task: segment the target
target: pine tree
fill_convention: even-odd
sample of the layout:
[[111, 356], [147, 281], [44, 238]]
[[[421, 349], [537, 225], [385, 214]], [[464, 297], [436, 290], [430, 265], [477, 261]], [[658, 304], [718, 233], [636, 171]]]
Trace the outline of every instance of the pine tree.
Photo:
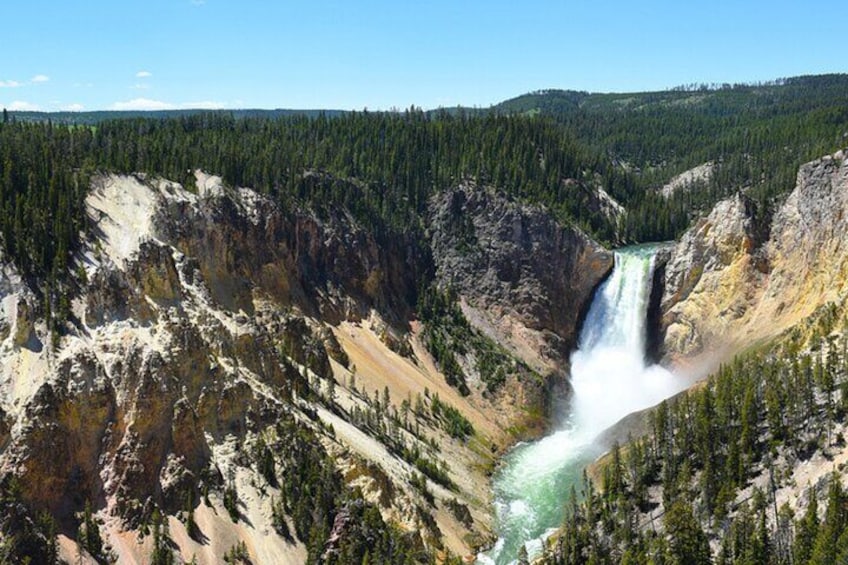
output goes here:
[[846, 525], [845, 496], [840, 481], [840, 476], [834, 472], [831, 478], [825, 519], [820, 526], [815, 541], [809, 563], [813, 565], [829, 565], [835, 563], [837, 543]]
[[151, 557], [151, 565], [173, 565], [174, 561], [174, 556], [170, 546], [170, 539], [167, 518], [162, 516], [158, 509], [154, 508], [152, 516], [153, 551]]
[[700, 525], [695, 518], [690, 504], [682, 499], [680, 499], [673, 503], [663, 518], [669, 539], [669, 556], [672, 563], [683, 565], [702, 565], [711, 563], [710, 550], [708, 540]]
[[90, 555], [96, 559], [101, 559], [103, 554], [103, 543], [97, 522], [93, 516], [90, 501], [87, 500], [83, 512], [83, 518], [78, 531], [78, 542]]
[[793, 549], [794, 562], [800, 564], [807, 563], [812, 553], [813, 546], [818, 535], [819, 523], [817, 497], [815, 488], [809, 488], [809, 501], [806, 512], [803, 517], [796, 525], [796, 530], [795, 541]]

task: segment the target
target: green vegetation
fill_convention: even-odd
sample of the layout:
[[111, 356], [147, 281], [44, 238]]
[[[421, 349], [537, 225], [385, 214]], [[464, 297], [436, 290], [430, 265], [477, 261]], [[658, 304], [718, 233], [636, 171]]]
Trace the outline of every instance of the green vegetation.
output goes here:
[[257, 118], [237, 119], [228, 114], [205, 113], [164, 120], [132, 119], [100, 122], [96, 128], [67, 127], [44, 123], [9, 122], [0, 126], [0, 247], [25, 275], [36, 280], [43, 295], [43, 315], [59, 335], [69, 314], [68, 297], [76, 287], [70, 262], [79, 245], [79, 234], [88, 227], [83, 201], [95, 171], [142, 173], [174, 179], [191, 188], [194, 183], [190, 170], [196, 168], [218, 173], [232, 186], [250, 186], [272, 197], [287, 209], [306, 207], [323, 216], [346, 210], [382, 243], [420, 232], [429, 197], [437, 190], [448, 188], [469, 177], [505, 187], [515, 196], [548, 204], [564, 221], [575, 222], [606, 241], [615, 240], [615, 226], [602, 214], [584, 205], [589, 195], [581, 184], [567, 189], [563, 179], [592, 177], [603, 158], [587, 151], [553, 121], [502, 117], [430, 116], [415, 108], [404, 114], [349, 113], [336, 118], [292, 116], [277, 119]]
[[466, 354], [468, 341], [473, 331], [456, 303], [456, 296], [449, 290], [444, 293], [432, 286], [419, 295], [418, 314], [424, 326], [423, 341], [427, 349], [433, 356], [439, 368], [445, 376], [446, 381], [465, 395], [470, 394], [465, 375], [455, 356]]
[[[0, 230], [3, 250], [25, 274], [39, 279], [45, 317], [59, 335], [69, 314], [67, 295], [76, 287], [68, 265], [87, 223], [83, 202], [93, 172], [146, 173], [194, 185], [189, 170], [199, 168], [222, 175], [229, 185], [250, 186], [289, 207], [307, 207], [322, 215], [345, 209], [382, 242], [421, 228], [429, 197], [468, 178], [497, 186], [516, 198], [548, 206], [562, 221], [578, 225], [601, 241], [613, 243], [670, 239], [681, 232], [695, 214], [730, 192], [745, 188], [755, 202], [763, 226], [774, 199], [792, 187], [798, 165], [844, 145], [848, 122], [848, 75], [797, 78], [760, 86], [739, 85], [623, 95], [547, 91], [519, 97], [485, 111], [423, 112], [415, 107], [404, 113], [237, 112], [229, 113], [180, 111], [160, 114], [78, 114], [52, 117], [15, 113], [0, 128]], [[717, 164], [710, 180], [665, 200], [654, 190], [674, 174], [705, 161]], [[619, 219], [605, 215], [596, 198], [596, 187], [601, 187], [625, 206], [628, 214]], [[442, 363], [461, 386], [457, 369], [446, 355]], [[58, 124], [71, 122], [96, 124], [96, 128]]]
[[246, 544], [243, 540], [232, 546], [224, 555], [224, 562], [231, 565], [249, 565], [253, 562], [250, 559]]
[[497, 391], [506, 381], [509, 376], [514, 375], [518, 378], [538, 378], [538, 375], [525, 364], [512, 356], [502, 347], [470, 324], [459, 307], [455, 293], [450, 288], [443, 291], [432, 285], [419, 293], [418, 314], [423, 326], [422, 340], [425, 346], [432, 355], [449, 384], [455, 387], [464, 395], [470, 394], [465, 373], [457, 360], [456, 356], [472, 356], [474, 369], [486, 386], [484, 393], [489, 394]]
[[97, 521], [93, 516], [90, 502], [86, 501], [82, 517], [77, 533], [77, 539], [79, 546], [95, 559], [100, 562], [105, 560], [104, 545], [99, 529], [99, 525]]
[[[334, 463], [311, 431], [291, 419], [285, 419], [276, 425], [276, 440], [270, 447], [274, 453], [280, 488], [280, 499], [274, 503], [274, 521], [278, 531], [289, 532], [283, 514], [291, 517], [297, 538], [306, 544], [309, 552], [308, 563], [331, 563], [336, 564], [359, 563], [414, 563], [429, 562], [429, 558], [414, 542], [414, 535], [404, 534], [392, 525], [385, 523], [376, 507], [364, 501], [360, 492], [348, 489]], [[331, 546], [326, 543], [335, 526], [345, 528], [344, 534]]]
[[472, 424], [463, 416], [461, 412], [454, 407], [441, 401], [438, 395], [434, 395], [431, 405], [431, 412], [434, 418], [441, 422], [442, 426], [449, 435], [454, 438], [464, 439], [474, 434], [474, 430]]
[[[0, 248], [40, 293], [39, 316], [47, 320], [55, 341], [70, 321], [70, 299], [86, 276], [72, 261], [88, 224], [83, 200], [97, 172], [140, 173], [174, 179], [192, 190], [195, 167], [221, 175], [230, 186], [251, 186], [289, 210], [310, 210], [323, 218], [347, 212], [381, 244], [425, 237], [427, 207], [432, 195], [468, 179], [498, 187], [515, 199], [546, 205], [561, 221], [579, 226], [600, 241], [612, 244], [673, 238], [700, 212], [731, 192], [744, 189], [755, 203], [759, 225], [765, 226], [774, 202], [792, 187], [799, 164], [840, 148], [848, 132], [848, 75], [792, 78], [775, 84], [684, 88], [668, 92], [607, 95], [551, 91], [519, 97], [489, 110], [387, 113], [181, 112], [159, 115], [4, 115], [0, 130]], [[794, 336], [783, 349], [748, 355], [721, 369], [705, 387], [660, 406], [652, 415], [650, 434], [614, 451], [603, 473], [604, 489], [597, 493], [588, 483], [549, 559], [557, 563], [610, 562], [647, 563], [832, 563], [846, 557], [846, 495], [834, 480], [820, 502], [810, 488], [810, 509], [800, 518], [774, 508], [762, 478], [780, 462], [773, 480], [779, 484], [786, 469], [817, 452], [827, 453], [845, 439], [833, 433], [848, 415], [845, 345], [828, 337], [840, 317], [830, 309], [821, 315], [811, 336]], [[315, 435], [292, 418], [279, 422], [275, 439], [263, 438], [254, 445], [254, 465], [270, 487], [281, 489], [271, 512], [277, 533], [307, 544], [310, 563], [420, 562], [428, 559], [416, 540], [382, 521], [379, 510], [347, 487]], [[466, 395], [474, 372], [492, 395], [509, 380], [538, 377], [468, 322], [450, 290], [437, 289], [430, 273], [420, 279], [418, 296], [408, 297], [424, 326], [423, 341], [450, 383]], [[418, 418], [430, 419], [455, 439], [466, 441], [475, 431], [458, 410], [433, 395], [391, 407], [387, 393], [355, 406], [347, 416], [417, 469], [410, 480], [433, 505], [426, 479], [454, 488], [435, 440], [421, 433]], [[48, 517], [34, 517], [13, 481], [0, 483], [0, 562], [56, 562], [55, 524]], [[665, 200], [655, 190], [675, 174], [705, 162], [714, 163], [714, 174]], [[78, 542], [98, 559], [105, 550], [89, 507], [79, 525]], [[174, 561], [165, 519], [152, 511], [155, 563]], [[327, 361], [294, 341], [283, 346], [324, 378], [329, 375]], [[628, 209], [622, 218], [607, 216], [596, 200], [601, 187]], [[233, 520], [238, 520], [238, 493], [231, 481], [222, 489], [225, 505]], [[473, 230], [459, 219], [460, 246], [473, 246]], [[458, 502], [448, 506], [458, 521], [469, 518]], [[346, 534], [328, 548], [330, 533], [338, 526]], [[231, 561], [245, 560], [241, 547], [232, 548]], [[638, 521], [648, 513], [660, 531]], [[327, 406], [335, 410], [333, 386], [329, 386]], [[189, 524], [194, 499], [187, 499]]]
[[[517, 196], [547, 203], [565, 219], [570, 219], [611, 240], [615, 230], [604, 217], [584, 207], [584, 190], [564, 190], [563, 179], [583, 177], [585, 171], [593, 171], [600, 157], [586, 152], [561, 128], [549, 121], [490, 116], [478, 118], [428, 115], [414, 108], [403, 114], [350, 113], [330, 120], [322, 115], [314, 119], [297, 116], [275, 119], [252, 118], [239, 120], [227, 114], [200, 114], [165, 120], [132, 119], [101, 122], [95, 129], [12, 122], [1, 127], [0, 161], [3, 183], [2, 201], [10, 225], [1, 226], [11, 255], [23, 265], [46, 272], [73, 250], [76, 231], [84, 223], [80, 200], [87, 186], [85, 175], [97, 170], [158, 175], [192, 185], [188, 169], [199, 168], [221, 174], [229, 184], [253, 187], [289, 205], [307, 205], [318, 211], [347, 208], [361, 223], [382, 234], [419, 224], [430, 194], [470, 177], [508, 188]], [[56, 235], [56, 248], [30, 244], [47, 242]], [[40, 218], [36, 209], [52, 211], [48, 218]], [[357, 179], [354, 185], [336, 179]]]
[[239, 522], [240, 514], [238, 507], [239, 498], [238, 495], [234, 480], [231, 478], [228, 482], [223, 493], [223, 504], [233, 522]]
[[[580, 505], [574, 500], [561, 537], [548, 556], [548, 563], [650, 563], [836, 563], [848, 556], [848, 517], [845, 513], [848, 497], [841, 487], [838, 473], [831, 478], [825, 520], [818, 525], [815, 484], [808, 491], [810, 510], [796, 521], [787, 505], [778, 510], [773, 491], [789, 479], [789, 471], [818, 452], [827, 457], [845, 447], [844, 435], [833, 432], [848, 419], [848, 337], [821, 333], [821, 328], [833, 327], [839, 318], [830, 307], [824, 307], [808, 325], [814, 342], [805, 341], [800, 330], [792, 333], [779, 345], [742, 357], [721, 368], [703, 387], [661, 404], [650, 414], [650, 433], [622, 448], [614, 446], [602, 470], [602, 491], [596, 492], [587, 480]], [[708, 540], [713, 540], [720, 549], [711, 555]], [[804, 342], [810, 346], [806, 353], [799, 350]], [[660, 517], [663, 528], [657, 532]]]
[[[375, 390], [373, 399], [364, 394], [359, 397], [365, 404], [365, 410], [356, 405], [349, 415], [350, 422], [367, 431], [370, 436], [379, 439], [390, 451], [415, 467], [428, 478], [450, 489], [456, 488], [449, 476], [446, 463], [437, 457], [438, 445], [433, 437], [425, 437], [416, 418], [425, 417], [424, 401], [419, 398], [414, 418], [410, 418], [411, 403], [408, 399], [402, 403], [400, 412], [389, 402], [388, 389], [384, 389], [383, 401]], [[455, 418], [453, 423], [446, 419], [439, 420], [447, 430], [449, 426], [455, 425], [464, 430], [470, 429], [469, 434], [474, 433], [470, 423], [459, 415], [467, 424], [459, 423]], [[431, 402], [430, 415], [434, 418], [432, 406]]]
[[58, 563], [57, 526], [52, 517], [47, 513], [35, 514], [24, 502], [20, 486], [14, 477], [7, 475], [0, 479], [0, 564], [41, 563], [50, 565]]
[[[763, 215], [767, 215], [775, 199], [793, 187], [799, 165], [844, 147], [848, 142], [848, 75], [824, 75], [791, 78], [763, 84], [690, 85], [663, 92], [615, 94], [594, 94], [566, 91], [541, 91], [503, 102], [493, 109], [498, 112], [520, 114], [535, 113], [553, 118], [585, 145], [611, 156], [610, 169], [600, 171], [604, 179], [611, 179], [623, 172], [624, 166], [636, 175], [630, 176], [631, 182], [608, 182], [608, 192], [628, 206], [629, 211], [624, 232], [628, 240], [646, 240], [645, 220], [651, 217], [675, 230], [680, 217], [708, 208], [719, 199], [740, 189], [747, 190]], [[635, 194], [643, 194], [632, 186], [660, 186], [675, 174], [706, 162], [716, 163], [715, 172], [708, 182], [678, 193], [663, 205], [648, 193], [637, 199], [616, 190], [622, 188]]]
[[[219, 113], [215, 110], [188, 109], [176, 110], [142, 111], [138, 110], [122, 111], [111, 110], [101, 111], [73, 112], [62, 112], [15, 111], [7, 112], [4, 108], [4, 121], [13, 120], [35, 123], [50, 123], [56, 125], [96, 126], [102, 122], [120, 119], [140, 119], [145, 118], [160, 119], [173, 119], [198, 115]], [[268, 119], [276, 119], [294, 117], [316, 118], [320, 116], [329, 117], [335, 117], [345, 114], [346, 111], [326, 109], [303, 110], [281, 109], [265, 110], [259, 109], [230, 110], [230, 114], [239, 119], [257, 118]]]
[[445, 504], [455, 518], [467, 528], [471, 528], [473, 525], [473, 519], [467, 506], [454, 498], [452, 498], [445, 501]]
[[167, 516], [163, 516], [156, 507], [152, 514], [152, 526], [153, 550], [151, 556], [151, 565], [173, 565], [175, 562], [174, 553], [172, 548], [173, 542], [170, 537]]

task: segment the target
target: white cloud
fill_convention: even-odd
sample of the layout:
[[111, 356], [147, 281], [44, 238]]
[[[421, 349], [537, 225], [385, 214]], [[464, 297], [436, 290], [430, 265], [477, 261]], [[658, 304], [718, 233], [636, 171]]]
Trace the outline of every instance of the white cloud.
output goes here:
[[225, 103], [213, 101], [200, 101], [196, 102], [189, 102], [180, 104], [181, 109], [194, 109], [213, 110], [226, 108], [227, 105]]
[[150, 89], [150, 85], [147, 83], [137, 83], [132, 86], [133, 89], [138, 90], [146, 90]]
[[210, 110], [223, 109], [227, 107], [227, 103], [215, 101], [206, 101], [186, 102], [178, 104], [145, 98], [137, 98], [124, 102], [117, 102], [112, 105], [111, 109], [121, 111], [133, 110], [140, 111], [153, 111], [166, 110], [185, 109]]
[[113, 104], [112, 109], [120, 111], [131, 110], [151, 111], [175, 109], [175, 105], [166, 102], [144, 98], [137, 98], [124, 102], [117, 102]]
[[136, 78], [148, 78], [153, 76], [151, 72], [142, 70], [136, 73]]
[[80, 112], [84, 110], [86, 108], [81, 104], [77, 103], [73, 103], [73, 104], [66, 105], [61, 107], [62, 112], [63, 111], [74, 112]]
[[9, 110], [14, 111], [38, 111], [39, 107], [38, 105], [23, 101], [13, 101], [8, 107]]
[[[15, 80], [6, 80], [4, 81], [0, 81], [0, 88], [15, 88], [24, 86], [26, 84]], [[51, 79], [46, 75], [40, 74], [35, 76], [31, 78], [28, 84], [39, 84], [48, 82]]]

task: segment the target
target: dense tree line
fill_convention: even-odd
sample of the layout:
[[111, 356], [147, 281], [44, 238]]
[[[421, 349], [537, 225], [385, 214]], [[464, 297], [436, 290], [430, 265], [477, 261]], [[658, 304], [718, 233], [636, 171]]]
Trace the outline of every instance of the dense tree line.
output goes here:
[[[93, 171], [143, 172], [193, 185], [190, 169], [199, 168], [222, 175], [229, 184], [254, 187], [288, 205], [306, 205], [315, 209], [346, 208], [364, 224], [376, 230], [399, 229], [420, 224], [430, 194], [470, 177], [502, 187], [517, 197], [547, 204], [565, 220], [578, 223], [605, 241], [616, 238], [616, 226], [588, 203], [594, 198], [586, 184], [566, 185], [564, 179], [594, 179], [607, 158], [586, 148], [551, 120], [514, 118], [492, 115], [481, 117], [426, 114], [414, 108], [403, 114], [348, 113], [335, 118], [294, 116], [272, 120], [260, 118], [237, 119], [227, 114], [208, 113], [164, 120], [138, 119], [106, 121], [92, 127], [56, 126], [49, 123], [8, 123], [0, 126], [0, 204], [2, 211], [3, 248], [24, 271], [44, 277], [62, 272], [86, 222], [82, 202]], [[630, 200], [639, 198], [638, 190], [617, 189]], [[612, 176], [609, 183], [632, 184], [632, 179]], [[354, 186], [333, 178], [358, 180]], [[671, 232], [651, 235], [668, 238]]]
[[798, 329], [779, 346], [741, 357], [724, 366], [701, 387], [657, 407], [649, 416], [649, 433], [622, 448], [615, 444], [603, 467], [600, 490], [586, 478], [580, 497], [573, 493], [571, 507], [562, 534], [548, 555], [548, 563], [809, 563], [836, 563], [848, 558], [848, 496], [841, 487], [841, 473], [832, 475], [824, 519], [819, 521], [816, 485], [809, 485], [807, 496], [810, 500], [804, 515], [796, 517], [786, 504], [778, 509], [774, 492], [787, 482], [792, 469], [818, 452], [826, 456], [845, 447], [844, 428], [848, 414], [848, 362], [845, 335], [831, 333], [841, 318], [833, 305], [820, 309], [806, 336]]
[[[468, 177], [498, 186], [518, 198], [548, 205], [562, 220], [579, 225], [600, 240], [610, 243], [671, 239], [688, 225], [694, 210], [703, 209], [730, 192], [746, 187], [765, 215], [773, 199], [792, 187], [798, 164], [839, 148], [848, 132], [848, 77], [841, 75], [796, 78], [762, 86], [736, 85], [727, 89], [611, 95], [547, 91], [512, 100], [486, 111], [463, 110], [428, 112], [413, 108], [404, 113], [173, 113], [161, 118], [89, 119], [94, 125], [53, 125], [50, 120], [30, 123], [7, 118], [0, 126], [0, 224], [3, 249], [25, 273], [44, 280], [48, 307], [62, 309], [57, 298], [66, 292], [68, 261], [86, 224], [82, 202], [93, 171], [143, 172], [193, 185], [190, 169], [199, 168], [221, 175], [231, 185], [251, 186], [289, 206], [309, 206], [317, 211], [346, 208], [365, 225], [389, 238], [392, 231], [420, 227], [429, 196]], [[716, 164], [709, 181], [666, 200], [654, 191], [673, 174], [707, 161]], [[595, 188], [600, 186], [628, 208], [623, 218], [608, 217], [598, 205]]]
[[[793, 187], [799, 165], [848, 145], [848, 75], [823, 75], [790, 78], [759, 85], [723, 85], [711, 88], [703, 84], [661, 92], [617, 94], [591, 94], [583, 92], [541, 91], [507, 101], [495, 107], [497, 112], [548, 115], [566, 127], [583, 144], [612, 156], [601, 173], [604, 178], [612, 178], [622, 166], [637, 172], [640, 186], [660, 186], [674, 174], [707, 162], [715, 164], [713, 177], [690, 190], [680, 191], [663, 206], [649, 198], [640, 198], [631, 204], [624, 231], [628, 239], [645, 240], [645, 217], [653, 217], [673, 230], [678, 218], [712, 206], [716, 201], [740, 189], [747, 189], [753, 199], [765, 205], [758, 208], [767, 215], [775, 200]], [[627, 196], [614, 191], [628, 183], [609, 182], [613, 196], [627, 203]]]

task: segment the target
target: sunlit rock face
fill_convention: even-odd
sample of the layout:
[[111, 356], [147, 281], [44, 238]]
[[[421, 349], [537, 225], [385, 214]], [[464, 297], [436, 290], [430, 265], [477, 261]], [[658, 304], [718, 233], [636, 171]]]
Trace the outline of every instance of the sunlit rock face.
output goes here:
[[842, 151], [802, 166], [798, 174], [795, 188], [769, 219], [757, 221], [754, 205], [743, 196], [737, 195], [719, 203], [707, 217], [694, 225], [673, 249], [666, 271], [662, 326], [665, 333], [665, 356], [672, 360], [736, 349], [740, 344], [775, 335], [809, 315], [825, 303], [844, 300], [848, 282], [848, 169]]
[[523, 205], [492, 189], [466, 183], [453, 190], [438, 195], [430, 202], [430, 226], [436, 275], [443, 285], [452, 287], [464, 298], [468, 306], [481, 314], [500, 341], [508, 342], [533, 365], [551, 368], [565, 365], [570, 351], [576, 346], [579, 327], [594, 291], [613, 266], [613, 255], [575, 228], [561, 225], [542, 207]]
[[[172, 536], [187, 561], [196, 552], [200, 563], [214, 562], [236, 542], [245, 541], [258, 561], [305, 561], [305, 544], [274, 534], [271, 504], [275, 491], [257, 474], [250, 449], [282, 419], [310, 429], [331, 455], [344, 479], [429, 549], [446, 547], [465, 555], [490, 533], [491, 513], [486, 467], [508, 443], [538, 432], [547, 421], [545, 409], [556, 376], [564, 382], [567, 349], [595, 287], [611, 268], [611, 256], [579, 232], [560, 226], [544, 209], [521, 206], [493, 193], [469, 191], [468, 210], [480, 243], [474, 263], [453, 262], [456, 217], [440, 215], [439, 198], [451, 199], [456, 190], [437, 197], [423, 226], [390, 236], [340, 210], [289, 209], [250, 189], [224, 186], [220, 178], [197, 171], [196, 191], [164, 179], [141, 175], [96, 175], [85, 203], [89, 223], [72, 266], [74, 284], [67, 324], [48, 328], [37, 282], [26, 281], [0, 256], [0, 468], [19, 479], [22, 497], [35, 511], [48, 510], [69, 533], [77, 527], [75, 515], [90, 501], [120, 562], [144, 562], [150, 554], [144, 537], [135, 537], [157, 508], [171, 517]], [[416, 335], [415, 307], [421, 283], [463, 284], [462, 306], [472, 323], [543, 370], [541, 378], [511, 378], [496, 395], [465, 397], [449, 386]], [[422, 433], [443, 444], [436, 455], [458, 487], [453, 491], [429, 481], [437, 503], [431, 506], [412, 481], [421, 471], [390, 448], [374, 429], [352, 423], [354, 411], [363, 411], [363, 396], [389, 389], [393, 408], [431, 391], [469, 417], [479, 432], [479, 443], [453, 441], [436, 420], [421, 416]], [[237, 484], [250, 527], [232, 522], [217, 497], [231, 483]], [[174, 517], [184, 514], [192, 501], [209, 544], [197, 544]], [[471, 521], [461, 521], [438, 509], [454, 497], [470, 507]], [[340, 408], [315, 401], [332, 383]], [[483, 313], [489, 310], [511, 322], [502, 334]]]

